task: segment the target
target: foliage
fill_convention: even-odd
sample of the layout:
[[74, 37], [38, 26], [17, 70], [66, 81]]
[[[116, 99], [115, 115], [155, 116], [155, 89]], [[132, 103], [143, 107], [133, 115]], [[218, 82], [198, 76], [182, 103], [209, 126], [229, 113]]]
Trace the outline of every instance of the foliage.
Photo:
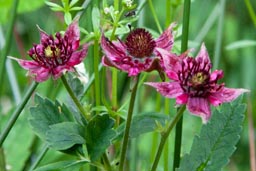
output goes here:
[[[14, 0], [0, 0], [0, 52], [5, 45], [9, 50], [7, 55], [25, 59], [26, 52], [39, 38], [36, 25], [50, 33], [65, 29], [74, 18], [78, 19], [81, 34], [80, 39], [80, 46], [87, 42], [89, 46], [88, 55], [83, 62], [83, 69], [75, 68], [73, 73], [65, 73], [68, 83], [81, 108], [79, 108], [63, 85], [61, 80], [48, 80], [38, 86], [35, 93], [22, 111], [3, 144], [3, 153], [0, 153], [0, 170], [34, 170], [38, 171], [57, 170], [93, 170], [95, 166], [100, 170], [116, 170], [119, 166], [124, 136], [130, 108], [131, 95], [137, 78], [129, 78], [126, 73], [102, 66], [101, 59], [104, 53], [99, 45], [102, 33], [110, 40], [116, 43], [124, 42], [128, 34], [134, 29], [139, 27], [147, 29], [156, 39], [162, 33], [158, 30], [164, 30], [173, 20], [178, 24], [174, 29], [174, 45], [171, 51], [176, 54], [181, 54], [182, 25], [183, 19], [182, 15], [184, 2], [180, 0], [170, 1], [136, 0], [132, 1], [126, 0], [46, 0], [19, 0], [16, 20], [12, 34], [11, 44], [5, 41], [6, 32], [11, 21], [10, 16]], [[179, 171], [220, 170], [226, 171], [237, 170], [249, 170], [250, 153], [249, 139], [255, 129], [250, 122], [255, 120], [255, 116], [249, 117], [249, 113], [255, 113], [256, 106], [252, 104], [251, 111], [248, 104], [248, 118], [244, 116], [246, 103], [255, 104], [255, 89], [256, 85], [255, 74], [255, 6], [255, 2], [247, 0], [242, 3], [238, 0], [223, 4], [224, 0], [207, 2], [194, 0], [191, 4], [188, 44], [188, 48], [194, 48], [196, 51], [189, 51], [189, 56], [195, 56], [201, 43], [205, 43], [212, 61], [220, 60], [218, 67], [214, 62], [213, 68], [223, 69], [225, 76], [222, 81], [229, 87], [245, 87], [251, 90], [251, 95], [246, 98], [238, 100], [230, 104], [224, 104], [212, 110], [213, 115], [208, 124], [203, 125], [200, 119], [191, 116], [189, 112], [184, 113], [181, 155], [182, 156]], [[150, 88], [144, 85], [144, 82], [160, 80], [157, 72], [150, 72], [141, 74], [132, 114], [125, 164], [128, 170], [147, 170], [151, 168], [162, 138], [175, 117], [177, 110], [174, 100], [166, 100]], [[0, 86], [0, 116], [1, 136], [12, 117], [11, 113], [17, 110], [31, 80], [25, 76], [25, 72], [15, 63], [7, 59], [3, 75], [3, 81]], [[156, 170], [171, 170], [173, 163], [175, 137], [172, 131], [167, 141]], [[96, 105], [96, 91], [99, 87], [100, 105]], [[41, 147], [46, 144], [48, 151], [41, 151]], [[94, 85], [98, 80], [99, 86]], [[95, 76], [98, 71], [99, 77]]]
[[229, 158], [236, 148], [235, 147], [239, 139], [242, 128], [243, 119], [244, 119], [243, 113], [245, 112], [245, 105], [241, 104], [239, 100], [231, 104], [226, 104], [222, 105], [219, 109], [214, 110], [213, 115], [210, 122], [202, 127], [200, 135], [195, 137], [193, 144], [191, 148], [190, 154], [185, 155], [182, 160], [180, 166], [179, 171], [188, 170], [202, 171], [203, 170], [207, 171], [216, 170], [221, 170], [228, 162]]

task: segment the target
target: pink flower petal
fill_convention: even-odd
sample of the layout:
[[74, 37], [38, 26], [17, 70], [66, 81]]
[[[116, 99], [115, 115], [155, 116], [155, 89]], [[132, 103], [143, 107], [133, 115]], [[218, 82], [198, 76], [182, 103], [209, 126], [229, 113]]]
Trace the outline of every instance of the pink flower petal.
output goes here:
[[176, 23], [172, 23], [160, 36], [160, 37], [156, 39], [156, 47], [158, 47], [164, 49], [168, 51], [170, 51], [172, 47], [174, 42], [174, 38], [172, 32], [173, 27], [177, 26], [176, 25]]
[[71, 42], [77, 42], [80, 38], [80, 33], [78, 23], [78, 18], [76, 18], [68, 27], [66, 31], [64, 36], [67, 36]]
[[181, 60], [178, 56], [163, 49], [159, 48], [155, 48], [155, 53], [162, 57], [164, 66], [165, 68], [165, 70], [175, 70], [179, 69], [179, 65], [178, 64]]
[[177, 96], [176, 100], [176, 104], [186, 104], [188, 100], [189, 97], [188, 94], [184, 94], [186, 93], [182, 94], [178, 96]]
[[222, 70], [216, 70], [212, 72], [210, 76], [210, 81], [213, 81], [218, 80], [222, 78], [223, 78], [224, 74]]
[[237, 97], [246, 92], [248, 92], [250, 91], [246, 89], [242, 89], [228, 88], [224, 87], [218, 91], [214, 93], [211, 93], [208, 98], [209, 102], [213, 105], [216, 106], [221, 104], [225, 102], [230, 102], [236, 99]]
[[36, 61], [32, 61], [19, 59], [14, 59], [17, 60], [21, 67], [22, 67], [27, 70], [32, 69], [36, 69], [41, 67]]
[[84, 44], [81, 50], [79, 51], [75, 51], [72, 55], [67, 63], [67, 65], [73, 66], [78, 64], [81, 63], [86, 56], [88, 51], [88, 44]]
[[163, 95], [164, 96], [170, 98], [175, 98], [183, 94], [183, 90], [181, 88], [179, 83], [175, 82], [163, 82], [159, 83], [151, 82], [146, 82], [145, 84], [153, 87], [157, 89], [157, 91]]
[[128, 71], [128, 75], [129, 77], [133, 76], [137, 76], [140, 72], [140, 69], [136, 67], [131, 67], [133, 68], [129, 68]]
[[208, 99], [197, 97], [189, 97], [188, 99], [188, 103], [187, 105], [188, 109], [193, 115], [200, 116], [202, 119], [203, 123], [206, 123], [210, 117], [211, 115], [211, 113], [209, 103], [207, 100]]
[[29, 70], [28, 73], [28, 75], [32, 77], [37, 82], [42, 82], [47, 80], [50, 76], [50, 70], [48, 68], [38, 67], [39, 68], [34, 68]]
[[46, 42], [46, 41], [49, 37], [49, 35], [37, 25], [37, 27], [40, 33], [40, 41], [41, 43]]
[[202, 64], [204, 61], [210, 61], [210, 59], [206, 48], [204, 43], [202, 43], [200, 50], [197, 56], [196, 55], [196, 59], [201, 58], [202, 58], [203, 62], [202, 60]]
[[101, 61], [104, 66], [108, 66], [112, 67], [116, 66], [105, 56], [103, 56]]
[[53, 69], [51, 74], [52, 74], [54, 80], [58, 79], [58, 78], [64, 74], [65, 72], [69, 71], [73, 72], [74, 71], [74, 67], [73, 66], [63, 65], [61, 66], [59, 66]]
[[101, 40], [101, 45], [104, 52], [108, 59], [109, 58], [111, 60], [116, 60], [120, 61], [122, 58], [126, 56], [125, 49], [122, 45], [121, 43], [113, 42], [113, 43], [108, 40], [104, 35], [102, 35]]

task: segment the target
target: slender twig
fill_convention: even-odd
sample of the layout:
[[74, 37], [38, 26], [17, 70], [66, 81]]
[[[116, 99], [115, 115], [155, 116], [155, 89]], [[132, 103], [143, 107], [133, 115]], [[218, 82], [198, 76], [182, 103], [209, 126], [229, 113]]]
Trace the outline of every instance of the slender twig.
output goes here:
[[132, 89], [130, 101], [126, 123], [124, 135], [123, 142], [121, 150], [121, 155], [120, 160], [119, 171], [123, 171], [125, 159], [127, 149], [128, 145], [129, 135], [130, 129], [132, 118], [134, 106], [134, 104], [136, 96], [137, 89], [139, 81], [139, 74], [135, 79], [136, 82], [133, 88]]
[[6, 37], [5, 47], [2, 52], [0, 56], [1, 56], [0, 69], [0, 81], [1, 85], [0, 90], [2, 90], [2, 88], [4, 80], [4, 71], [6, 58], [9, 52], [11, 45], [12, 32], [13, 32], [14, 25], [17, 12], [17, 8], [18, 6], [19, 0], [14, 0], [12, 8], [9, 14], [10, 14], [9, 18], [8, 18], [10, 22], [7, 30]]
[[10, 120], [8, 121], [7, 125], [4, 130], [1, 134], [0, 139], [0, 147], [2, 147], [2, 145], [10, 131], [18, 118], [20, 114], [24, 108], [30, 98], [32, 94], [36, 88], [38, 84], [39, 83], [33, 82], [24, 96], [24, 97], [21, 102], [19, 106], [16, 109], [12, 115]]
[[[188, 46], [188, 40], [189, 28], [190, 10], [190, 5], [191, 1], [190, 0], [186, 0], [184, 1], [183, 18], [182, 37], [181, 46], [181, 52], [185, 52], [187, 50]], [[175, 137], [174, 152], [173, 169], [173, 171], [179, 166], [180, 160], [181, 145], [182, 139], [182, 129], [183, 117], [181, 117], [181, 118], [177, 124], [176, 126], [175, 133]]]
[[44, 145], [41, 151], [36, 159], [30, 168], [29, 171], [33, 171], [38, 165], [43, 158], [47, 152], [49, 148], [48, 149], [48, 145]]
[[158, 147], [158, 149], [154, 162], [152, 166], [151, 171], [156, 171], [157, 166], [161, 156], [164, 146], [169, 135], [174, 126], [175, 126], [180, 119], [185, 109], [185, 105], [181, 106], [177, 112], [177, 113], [173, 119], [173, 121], [169, 123], [166, 130], [162, 132], [161, 137], [160, 143]]

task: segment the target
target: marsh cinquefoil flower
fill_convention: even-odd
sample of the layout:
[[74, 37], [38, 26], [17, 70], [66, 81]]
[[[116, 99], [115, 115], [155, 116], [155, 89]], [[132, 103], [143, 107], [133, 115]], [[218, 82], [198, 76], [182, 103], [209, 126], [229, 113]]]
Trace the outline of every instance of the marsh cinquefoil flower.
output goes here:
[[55, 38], [51, 35], [49, 35], [39, 28], [40, 36], [40, 44], [35, 44], [28, 52], [29, 56], [34, 60], [28, 60], [16, 59], [21, 66], [28, 71], [28, 75], [32, 77], [36, 82], [42, 82], [46, 80], [51, 76], [55, 80], [61, 76], [65, 71], [74, 71], [74, 66], [82, 62], [87, 54], [88, 44], [83, 45], [82, 49], [78, 51], [80, 39], [80, 34], [77, 20], [74, 20], [69, 26], [63, 36], [58, 32], [55, 34]]
[[240, 89], [228, 88], [224, 87], [224, 83], [220, 84], [216, 83], [219, 79], [223, 78], [223, 71], [219, 70], [216, 70], [211, 73], [212, 65], [206, 49], [204, 44], [203, 44], [196, 58], [188, 57], [184, 58], [178, 65], [170, 67], [172, 68], [166, 71], [168, 77], [174, 81], [168, 82], [156, 83], [152, 82], [144, 83], [155, 88], [164, 96], [171, 98], [176, 98], [176, 102], [178, 105], [183, 104], [187, 104], [187, 109], [193, 114], [201, 117], [204, 123], [208, 121], [211, 115], [210, 104], [217, 106], [225, 102], [229, 102], [235, 99], [244, 92], [249, 92], [245, 89]]
[[151, 34], [146, 30], [142, 28], [138, 28], [131, 31], [126, 38], [124, 42], [120, 40], [112, 42], [102, 35], [101, 40], [101, 45], [103, 50], [105, 54], [102, 59], [102, 63], [106, 66], [114, 67], [127, 72], [129, 76], [137, 76], [140, 72], [144, 71], [149, 72], [153, 70], [157, 70], [161, 73], [163, 70], [163, 58], [167, 55], [175, 60], [179, 58], [174, 55], [170, 55], [169, 50], [170, 51], [173, 45], [174, 39], [172, 33], [172, 29], [175, 24], [171, 24], [163, 33], [160, 37], [154, 40]]

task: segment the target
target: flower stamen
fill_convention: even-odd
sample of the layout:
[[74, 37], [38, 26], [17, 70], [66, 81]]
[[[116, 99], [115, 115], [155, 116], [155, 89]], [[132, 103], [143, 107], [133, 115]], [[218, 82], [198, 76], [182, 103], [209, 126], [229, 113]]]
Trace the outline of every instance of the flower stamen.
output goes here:
[[137, 58], [139, 58], [148, 57], [152, 55], [153, 51], [156, 46], [156, 44], [152, 37], [152, 36], [149, 32], [144, 29], [140, 28], [139, 28], [129, 32], [131, 33], [127, 36], [125, 44], [127, 46], [127, 50], [129, 53], [131, 55]]

